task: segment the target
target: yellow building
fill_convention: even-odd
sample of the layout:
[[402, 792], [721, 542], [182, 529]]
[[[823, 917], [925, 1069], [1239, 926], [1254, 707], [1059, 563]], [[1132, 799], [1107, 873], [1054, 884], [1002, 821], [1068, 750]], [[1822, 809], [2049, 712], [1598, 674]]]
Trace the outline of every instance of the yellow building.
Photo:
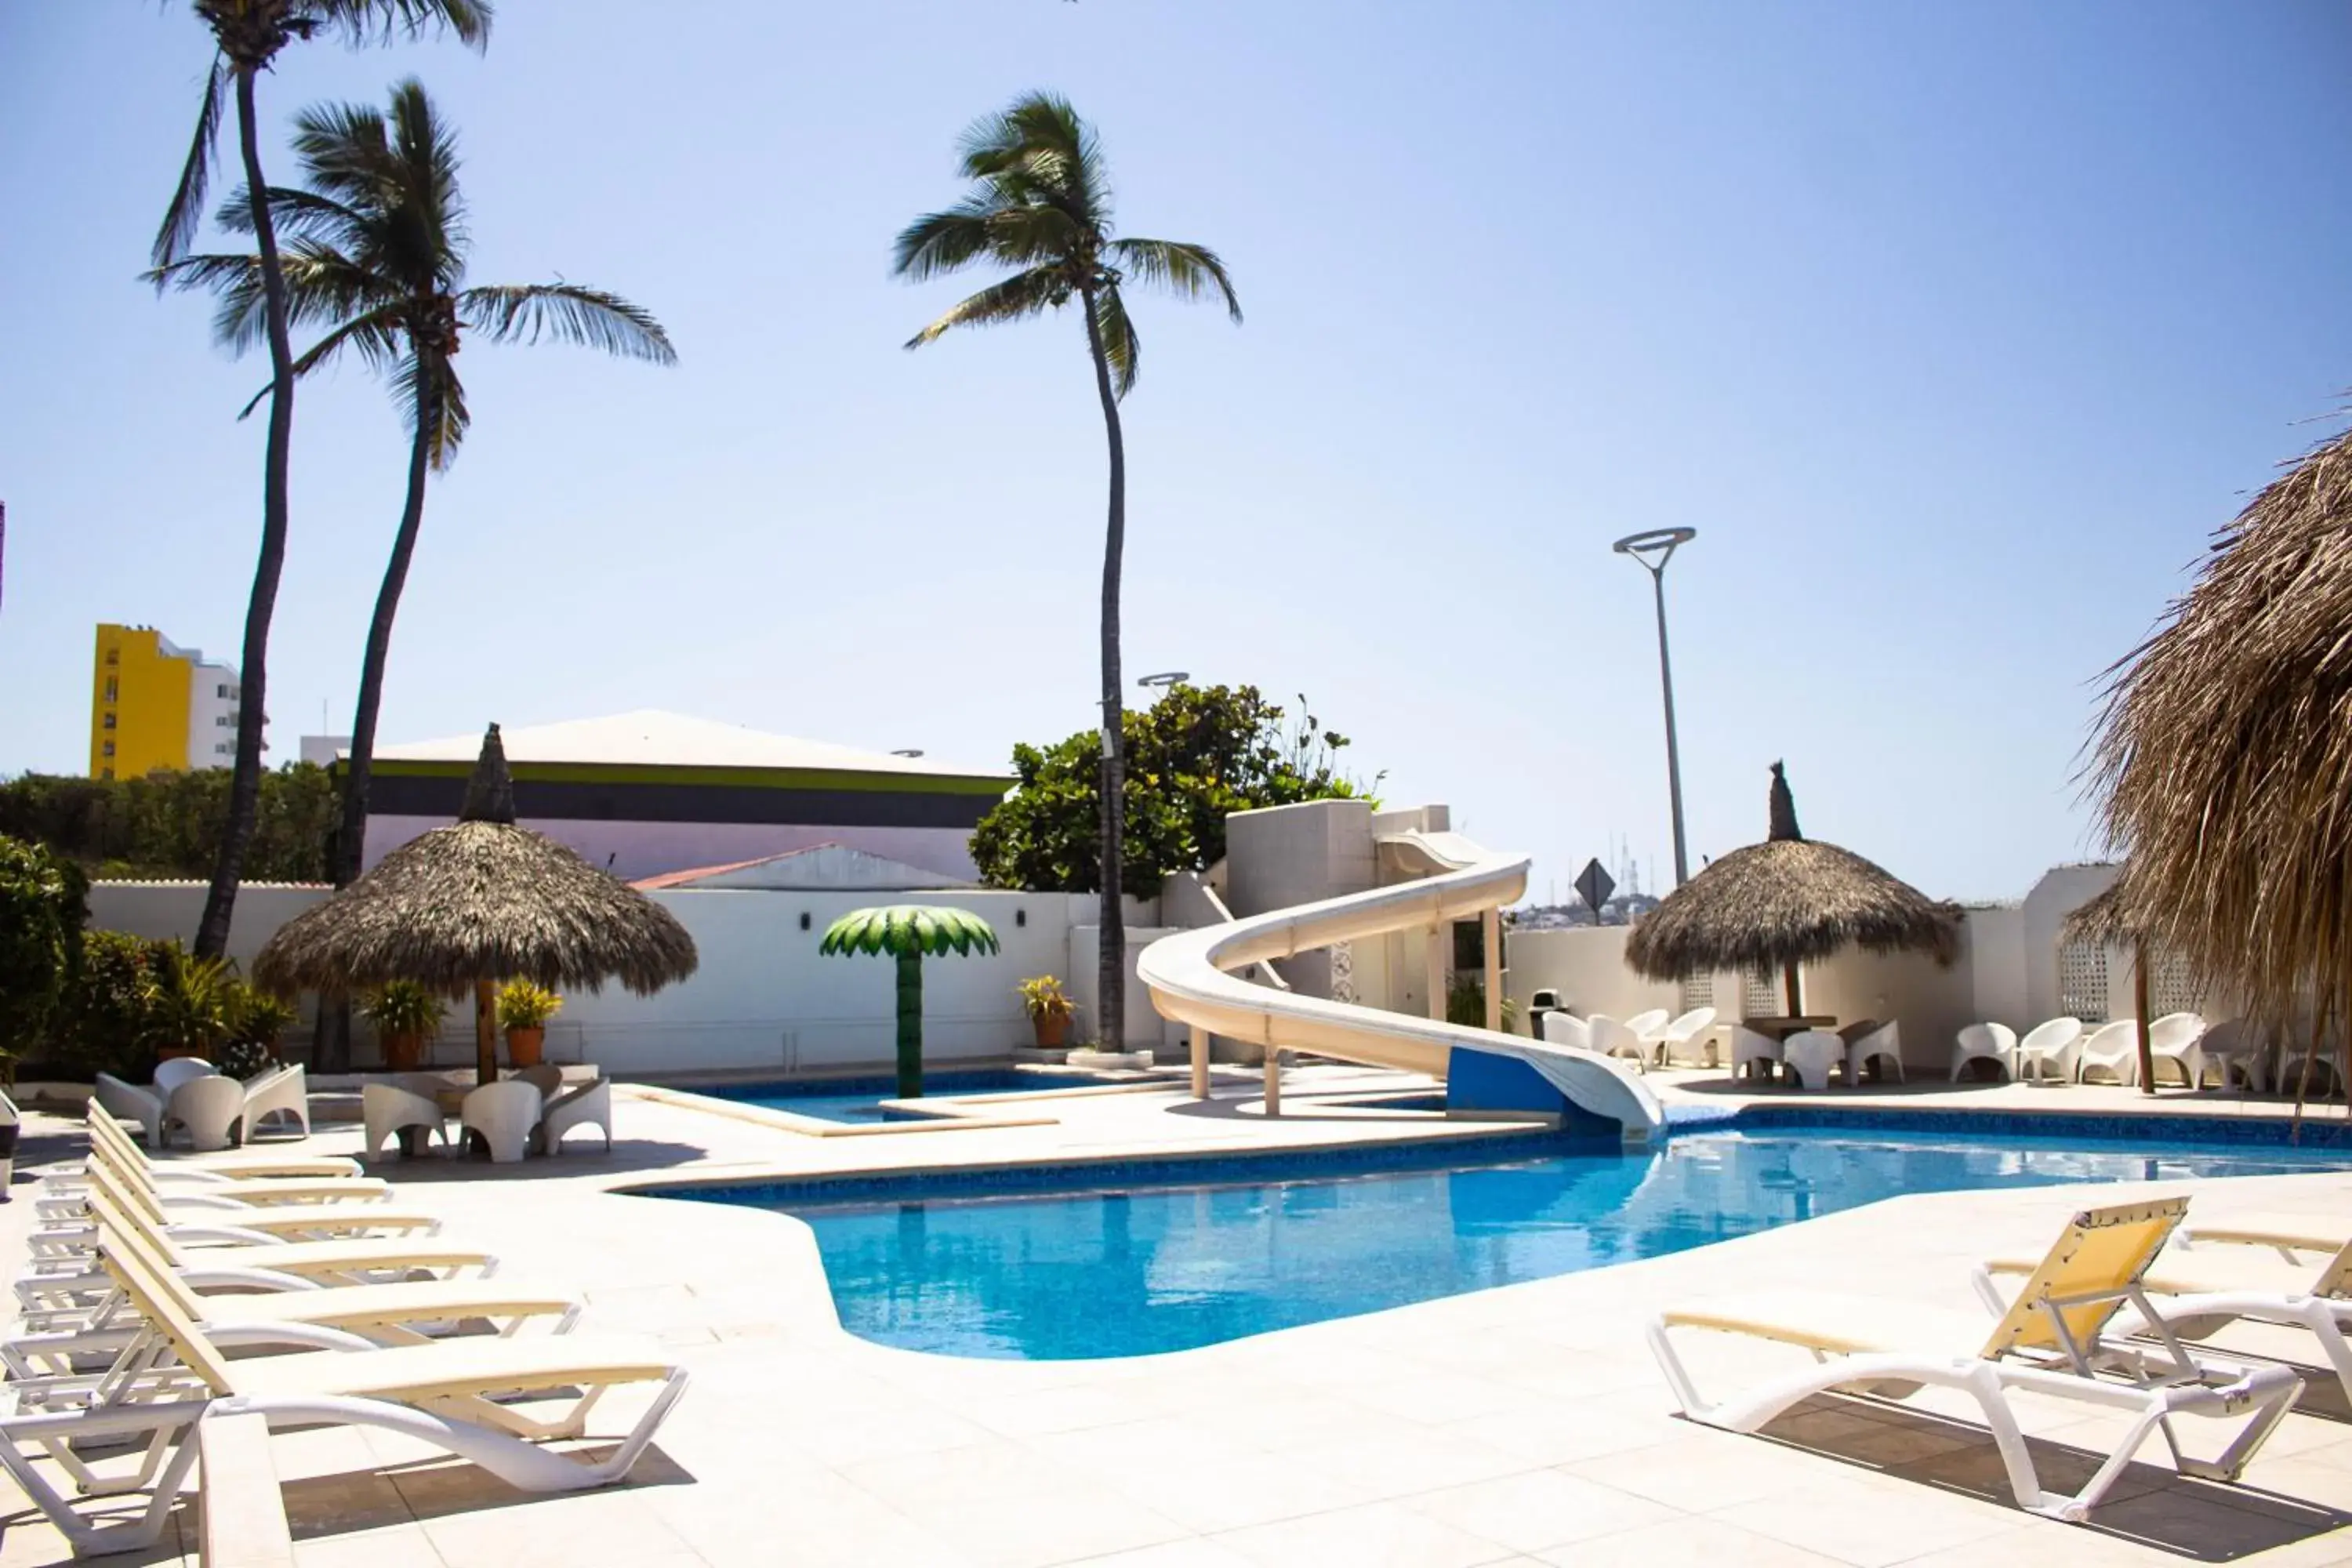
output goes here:
[[100, 624], [96, 633], [90, 743], [90, 775], [99, 779], [140, 777], [152, 771], [229, 766], [233, 759], [240, 680], [234, 668], [205, 660], [200, 649], [177, 647], [154, 628]]

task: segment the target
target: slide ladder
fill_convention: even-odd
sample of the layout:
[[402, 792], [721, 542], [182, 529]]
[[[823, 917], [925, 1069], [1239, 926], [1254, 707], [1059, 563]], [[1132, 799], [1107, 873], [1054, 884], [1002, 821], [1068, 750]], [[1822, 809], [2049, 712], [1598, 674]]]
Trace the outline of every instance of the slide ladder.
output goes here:
[[1495, 854], [1454, 832], [1413, 832], [1381, 836], [1381, 847], [1424, 874], [1415, 879], [1179, 932], [1150, 943], [1139, 957], [1139, 973], [1161, 1016], [1273, 1051], [1292, 1050], [1444, 1078], [1457, 1047], [1527, 1063], [1572, 1105], [1619, 1124], [1629, 1140], [1643, 1140], [1665, 1121], [1659, 1100], [1625, 1064], [1598, 1053], [1446, 1022], [1277, 990], [1227, 973], [1338, 943], [1402, 930], [1428, 930], [1515, 901], [1525, 893], [1529, 858]]

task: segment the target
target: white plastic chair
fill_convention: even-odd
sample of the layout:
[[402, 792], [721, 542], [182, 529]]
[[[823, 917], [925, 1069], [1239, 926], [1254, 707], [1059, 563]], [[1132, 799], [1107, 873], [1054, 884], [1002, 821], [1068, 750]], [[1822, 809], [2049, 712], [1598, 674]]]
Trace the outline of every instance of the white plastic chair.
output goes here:
[[2203, 1016], [2192, 1012], [2180, 1012], [2159, 1017], [2148, 1026], [2152, 1077], [2159, 1082], [2164, 1079], [2164, 1069], [2168, 1064], [2179, 1073], [2185, 1087], [2194, 1089], [2201, 1086], [2204, 1076], [2204, 1058], [2201, 1042], [2208, 1027]]
[[1646, 1044], [1654, 1044], [1662, 1035], [1669, 1021], [1669, 1014], [1664, 1008], [1653, 1008], [1636, 1014], [1623, 1020], [1626, 1026]]
[[1873, 1029], [1858, 1035], [1847, 1043], [1844, 1062], [1845, 1081], [1848, 1087], [1858, 1087], [1862, 1082], [1864, 1065], [1874, 1058], [1881, 1063], [1881, 1077], [1900, 1083], [1905, 1078], [1901, 1050], [1898, 1021], [1889, 1021]]
[[2063, 1015], [2037, 1026], [2018, 1044], [2013, 1076], [2019, 1081], [2037, 1080], [2047, 1075], [2063, 1083], [2072, 1080], [2085, 1026], [2081, 1019]]
[[1735, 1080], [1742, 1076], [1751, 1063], [1763, 1063], [1765, 1070], [1761, 1076], [1768, 1079], [1773, 1079], [1785, 1060], [1781, 1043], [1737, 1023], [1732, 1027], [1732, 1071]]
[[2018, 1037], [2013, 1030], [1995, 1021], [1964, 1026], [1957, 1035], [1951, 1059], [1950, 1082], [1961, 1082], [1970, 1060], [1988, 1059], [2000, 1063], [2004, 1079], [2011, 1075], [2013, 1058], [2018, 1047]]
[[465, 1096], [460, 1111], [460, 1124], [467, 1133], [479, 1137], [494, 1163], [520, 1163], [528, 1156], [534, 1132], [542, 1120], [543, 1099], [537, 1085], [515, 1078], [475, 1088]]
[[163, 1099], [150, 1089], [127, 1082], [101, 1070], [96, 1074], [93, 1096], [102, 1110], [118, 1119], [138, 1124], [142, 1141], [151, 1151], [162, 1148], [161, 1125], [163, 1113]]
[[257, 1137], [264, 1119], [273, 1115], [291, 1116], [299, 1125], [301, 1137], [308, 1138], [310, 1129], [306, 1068], [299, 1064], [289, 1064], [268, 1071], [245, 1083], [244, 1136], [248, 1142]]
[[1576, 1049], [1589, 1050], [1593, 1047], [1590, 1027], [1586, 1021], [1564, 1011], [1546, 1013], [1540, 1019], [1545, 1043]]
[[1702, 1006], [1686, 1012], [1664, 1026], [1654, 1037], [1655, 1060], [1659, 1066], [1670, 1065], [1675, 1059], [1677, 1048], [1690, 1047], [1712, 1027], [1717, 1016], [1714, 1006]]
[[2111, 1074], [2118, 1087], [2137, 1086], [2138, 1078], [2137, 1060], [2137, 1019], [2125, 1018], [2106, 1023], [2083, 1039], [2075, 1058], [2074, 1075], [2076, 1082], [2088, 1083], [2094, 1071]]
[[1643, 1070], [1647, 1048], [1640, 1036], [1627, 1023], [1596, 1013], [1586, 1020], [1591, 1035], [1591, 1048], [1605, 1056], [1629, 1058], [1638, 1071]]
[[193, 1150], [201, 1153], [230, 1149], [237, 1141], [247, 1105], [242, 1082], [216, 1074], [189, 1076], [167, 1095], [163, 1120], [163, 1142], [169, 1143], [173, 1127], [185, 1128]]
[[444, 1116], [437, 1102], [432, 1098], [393, 1084], [370, 1081], [362, 1087], [362, 1119], [366, 1141], [363, 1158], [373, 1159], [385, 1140], [410, 1127], [428, 1128], [430, 1138], [448, 1142]]
[[173, 1090], [194, 1079], [209, 1076], [218, 1076], [218, 1068], [206, 1058], [190, 1057], [181, 1057], [160, 1062], [155, 1070], [153, 1079], [155, 1092], [167, 1098]]
[[2243, 1079], [2250, 1092], [2263, 1093], [2268, 1089], [2268, 1043], [2262, 1031], [2250, 1020], [2240, 1017], [2224, 1020], [2209, 1027], [2198, 1044], [2206, 1062], [2218, 1068], [2220, 1088], [2229, 1089], [2233, 1070]]
[[1809, 1028], [1792, 1035], [1781, 1046], [1781, 1058], [1798, 1079], [1800, 1086], [1807, 1090], [1819, 1091], [1827, 1089], [1831, 1068], [1846, 1061], [1847, 1043], [1833, 1031]]
[[601, 1079], [572, 1088], [546, 1102], [540, 1125], [539, 1139], [542, 1152], [552, 1155], [559, 1152], [564, 1133], [574, 1127], [593, 1126], [603, 1133], [605, 1152], [612, 1150], [611, 1080]]

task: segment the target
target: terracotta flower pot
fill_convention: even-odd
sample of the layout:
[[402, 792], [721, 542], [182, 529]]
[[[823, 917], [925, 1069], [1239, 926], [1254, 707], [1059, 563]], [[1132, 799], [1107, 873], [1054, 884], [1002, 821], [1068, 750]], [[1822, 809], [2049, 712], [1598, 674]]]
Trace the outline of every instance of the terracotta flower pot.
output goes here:
[[1047, 1011], [1031, 1014], [1036, 1047], [1043, 1051], [1063, 1048], [1068, 1037], [1072, 1015], [1066, 1011]]
[[509, 1028], [506, 1033], [509, 1066], [518, 1068], [537, 1066], [541, 1062], [545, 1030], [543, 1026], [525, 1028]]
[[394, 1072], [410, 1072], [417, 1070], [421, 1065], [423, 1053], [423, 1037], [414, 1033], [385, 1034], [381, 1039], [387, 1069]]

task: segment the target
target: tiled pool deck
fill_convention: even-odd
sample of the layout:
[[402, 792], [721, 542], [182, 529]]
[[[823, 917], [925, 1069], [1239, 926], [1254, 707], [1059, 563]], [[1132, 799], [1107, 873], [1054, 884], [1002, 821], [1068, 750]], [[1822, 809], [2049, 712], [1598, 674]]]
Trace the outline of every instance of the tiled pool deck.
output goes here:
[[[2012, 1507], [1982, 1431], [1923, 1395], [1914, 1415], [1837, 1403], [1782, 1421], [1772, 1442], [1717, 1433], [1679, 1420], [1641, 1338], [1642, 1319], [1664, 1300], [1737, 1286], [1800, 1283], [1966, 1307], [1966, 1268], [1979, 1257], [2042, 1247], [2081, 1190], [2056, 1188], [1913, 1196], [1695, 1251], [1160, 1357], [1033, 1363], [932, 1358], [852, 1340], [836, 1327], [813, 1241], [797, 1220], [750, 1207], [650, 1201], [609, 1190], [655, 1180], [756, 1181], [1030, 1161], [1099, 1161], [1430, 1135], [1491, 1138], [1495, 1129], [1334, 1107], [1326, 1096], [1398, 1081], [1333, 1068], [1293, 1072], [1279, 1121], [1257, 1116], [1253, 1079], [1234, 1078], [1207, 1107], [1171, 1090], [1063, 1100], [1053, 1122], [897, 1137], [823, 1138], [624, 1092], [618, 1149], [506, 1170], [425, 1162], [377, 1167], [524, 1278], [581, 1289], [591, 1304], [583, 1326], [656, 1332], [697, 1380], [631, 1485], [601, 1492], [531, 1499], [406, 1440], [341, 1430], [281, 1434], [274, 1442], [303, 1567], [750, 1564], [1481, 1564], [2027, 1567], [2143, 1563], [2352, 1563], [2352, 1417], [2332, 1382], [2315, 1388], [2238, 1488], [2181, 1480], [2159, 1461], [2136, 1468], [2091, 1528], [2044, 1523]], [[1990, 1088], [1830, 1098], [1837, 1105], [2138, 1114], [2150, 1104], [2128, 1090]], [[2352, 1175], [2307, 1175], [2200, 1183], [2195, 1211], [2352, 1211]], [[68, 1561], [62, 1541], [11, 1495], [0, 1567]], [[2026, 1407], [2050, 1462], [2108, 1426], [2070, 1406]], [[1724, 1342], [1707, 1349], [1702, 1383], [1788, 1363]], [[31, 1204], [0, 1209], [0, 1262], [21, 1268]], [[2268, 1114], [2219, 1097], [2162, 1096], [2157, 1113]], [[1738, 1104], [1717, 1079], [1660, 1075], [1680, 1099]], [[351, 1152], [356, 1130], [321, 1127], [310, 1149]], [[183, 1508], [185, 1561], [194, 1563], [194, 1508]], [[2161, 1189], [2103, 1186], [2102, 1199]]]

